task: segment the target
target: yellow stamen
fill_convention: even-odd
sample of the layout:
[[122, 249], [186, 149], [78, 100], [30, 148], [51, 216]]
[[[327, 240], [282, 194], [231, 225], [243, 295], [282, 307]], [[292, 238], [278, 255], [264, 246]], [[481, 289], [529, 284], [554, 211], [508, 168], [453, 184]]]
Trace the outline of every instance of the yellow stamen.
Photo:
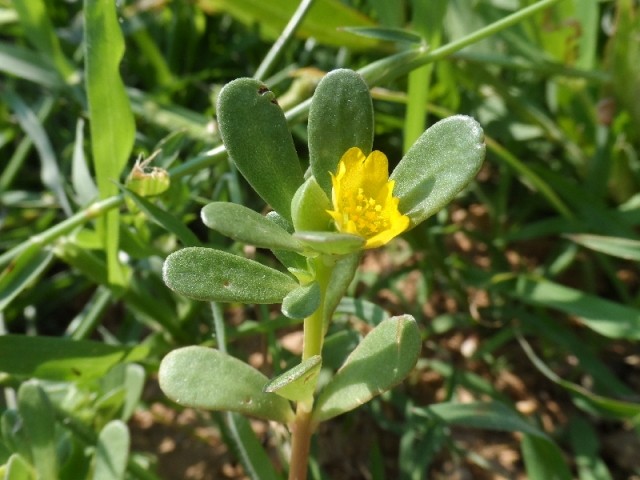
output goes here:
[[388, 179], [388, 160], [382, 152], [374, 151], [367, 158], [359, 148], [355, 147], [348, 150], [340, 160], [336, 174], [331, 174], [333, 189], [332, 194], [333, 210], [327, 211], [334, 218], [338, 231], [358, 235], [366, 238], [365, 248], [374, 248], [385, 244], [408, 228], [410, 219], [398, 211], [399, 200], [392, 196], [394, 182]]

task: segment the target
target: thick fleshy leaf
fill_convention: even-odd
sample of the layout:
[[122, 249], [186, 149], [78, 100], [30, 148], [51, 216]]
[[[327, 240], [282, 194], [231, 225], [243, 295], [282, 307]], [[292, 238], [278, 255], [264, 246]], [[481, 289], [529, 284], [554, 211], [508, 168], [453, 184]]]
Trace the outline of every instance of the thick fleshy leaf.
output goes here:
[[291, 207], [292, 221], [296, 231], [326, 231], [332, 229], [333, 221], [327, 211], [333, 208], [329, 199], [317, 182], [315, 178], [311, 175], [298, 190], [294, 196]]
[[366, 240], [362, 237], [346, 233], [307, 231], [302, 232], [296, 232], [293, 236], [311, 250], [324, 254], [337, 255], [343, 255], [352, 253], [363, 249]]
[[9, 457], [4, 472], [2, 466], [0, 466], [0, 475], [7, 480], [37, 480], [37, 476], [31, 465], [19, 454], [14, 454]]
[[394, 197], [399, 197], [399, 210], [409, 217], [413, 227], [441, 209], [455, 197], [473, 178], [480, 168], [485, 156], [484, 132], [477, 121], [468, 116], [456, 115], [440, 121], [427, 129], [407, 152], [389, 177], [396, 182], [393, 193]]
[[337, 260], [332, 270], [325, 294], [325, 299], [323, 313], [323, 317], [324, 331], [326, 332], [336, 309], [345, 295], [347, 289], [353, 280], [361, 258], [361, 250], [342, 257]]
[[283, 299], [282, 306], [282, 313], [286, 316], [293, 319], [303, 319], [309, 316], [316, 311], [320, 304], [321, 300], [321, 293], [319, 285], [316, 281], [307, 285], [301, 286], [293, 290]]
[[329, 73], [320, 81], [312, 99], [309, 113], [308, 128], [310, 164], [312, 172], [318, 183], [327, 194], [331, 196], [331, 182], [330, 173], [335, 173], [339, 160], [349, 148], [358, 147], [367, 155], [371, 152], [373, 141], [373, 108], [368, 86], [358, 73], [348, 69], [339, 69]]
[[[274, 249], [273, 252], [280, 262], [289, 269], [292, 269], [302, 271], [306, 269], [307, 265], [307, 258], [296, 252], [285, 250]], [[275, 211], [271, 211], [264, 217], [289, 233], [293, 233], [293, 229], [290, 223]]]
[[313, 416], [314, 422], [321, 422], [351, 410], [367, 402], [376, 396], [388, 390], [402, 381], [414, 366], [420, 353], [421, 341], [419, 330], [414, 319], [409, 314], [385, 320], [369, 333], [349, 356], [339, 371], [320, 394], [315, 404]]
[[42, 480], [56, 480], [58, 475], [58, 462], [56, 450], [55, 431], [55, 421], [54, 412], [50, 400], [38, 382], [32, 380], [22, 384], [18, 392], [18, 407], [26, 432], [29, 441], [33, 463], [38, 474], [38, 478]]
[[304, 248], [285, 230], [272, 221], [260, 214], [244, 206], [226, 202], [214, 202], [203, 207], [201, 214], [202, 220], [208, 227], [221, 233], [237, 241], [253, 245], [262, 248], [276, 249], [294, 251], [300, 251]]
[[245, 363], [218, 350], [197, 346], [189, 346], [171, 352], [162, 360], [159, 371], [160, 387], [169, 398], [182, 405], [213, 410], [232, 411], [265, 419], [286, 423], [292, 420], [294, 414], [288, 401], [279, 396], [263, 392], [263, 388], [270, 381], [262, 373]]
[[322, 364], [322, 357], [318, 354], [303, 361], [299, 364], [272, 380], [264, 387], [264, 391], [270, 393], [275, 393], [289, 400], [298, 402], [307, 400], [311, 398], [315, 389], [318, 377]]
[[290, 276], [254, 261], [214, 249], [195, 247], [178, 250], [167, 257], [163, 270], [163, 277], [167, 286], [176, 292], [193, 299], [207, 301], [253, 303], [261, 304], [280, 303], [285, 296], [298, 285]]
[[116, 480], [125, 478], [125, 473], [129, 454], [130, 438], [129, 431], [125, 423], [119, 420], [113, 420], [106, 425], [100, 432], [97, 445], [96, 452], [95, 468], [93, 480]]
[[239, 170], [258, 194], [279, 213], [290, 222], [290, 208], [291, 201], [297, 189], [303, 182], [303, 174], [283, 112], [276, 101], [275, 96], [262, 82], [248, 78], [241, 78], [228, 83], [220, 93], [217, 105], [217, 115], [221, 136], [229, 154]]

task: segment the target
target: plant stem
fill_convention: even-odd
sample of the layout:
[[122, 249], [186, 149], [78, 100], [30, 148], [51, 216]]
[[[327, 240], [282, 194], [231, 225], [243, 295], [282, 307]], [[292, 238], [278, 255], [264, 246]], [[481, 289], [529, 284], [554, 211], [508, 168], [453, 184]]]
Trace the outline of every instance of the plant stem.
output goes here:
[[[315, 271], [315, 281], [319, 284], [321, 293], [319, 308], [304, 321], [304, 339], [302, 360], [321, 354], [324, 337], [324, 324], [326, 296], [327, 290], [335, 264], [335, 259], [322, 255], [310, 261]], [[313, 404], [313, 396], [308, 401], [298, 402], [295, 419], [291, 427], [292, 439], [292, 448], [289, 475], [289, 480], [306, 480], [311, 437], [313, 433], [313, 426], [311, 420], [311, 416]]]
[[308, 405], [301, 402], [297, 405], [296, 417], [292, 427], [292, 446], [290, 466], [288, 480], [306, 480], [307, 476], [311, 437], [313, 432], [311, 421], [311, 411]]

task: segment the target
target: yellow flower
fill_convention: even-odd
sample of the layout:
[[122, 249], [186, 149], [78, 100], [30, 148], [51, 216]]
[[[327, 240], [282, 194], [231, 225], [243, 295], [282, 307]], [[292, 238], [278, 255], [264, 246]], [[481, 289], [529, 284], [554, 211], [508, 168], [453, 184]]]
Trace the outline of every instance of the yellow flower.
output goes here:
[[410, 219], [398, 211], [399, 199], [392, 196], [394, 181], [389, 180], [387, 158], [381, 151], [374, 151], [367, 158], [359, 148], [355, 147], [348, 149], [340, 160], [336, 174], [331, 174], [333, 188], [332, 195], [333, 210], [327, 211], [335, 221], [337, 228], [340, 232], [358, 235], [366, 239], [365, 248], [374, 248], [385, 244], [408, 228]]

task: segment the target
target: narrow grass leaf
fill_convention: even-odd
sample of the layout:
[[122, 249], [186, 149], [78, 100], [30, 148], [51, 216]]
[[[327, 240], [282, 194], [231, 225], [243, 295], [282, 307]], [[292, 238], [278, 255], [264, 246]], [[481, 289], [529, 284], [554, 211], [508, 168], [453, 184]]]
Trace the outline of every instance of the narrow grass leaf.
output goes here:
[[613, 338], [640, 339], [640, 310], [594, 296], [547, 280], [525, 276], [520, 276], [514, 289], [509, 291], [512, 296], [528, 303], [558, 310], [578, 318], [585, 326], [606, 337]]
[[143, 212], [153, 221], [169, 232], [174, 234], [186, 246], [199, 246], [200, 242], [197, 237], [186, 225], [173, 215], [154, 204], [145, 198], [137, 194], [126, 188], [122, 187], [121, 191]]
[[[339, 30], [342, 26], [374, 26], [373, 20], [354, 9], [337, 0], [316, 0], [315, 4], [306, 16], [298, 31], [298, 36], [305, 38], [313, 38], [322, 44], [348, 48], [353, 50], [374, 49], [379, 49], [381, 44], [379, 41], [369, 38], [355, 36]], [[280, 0], [276, 2], [264, 2], [260, 0], [200, 0], [199, 5], [206, 10], [215, 11], [224, 10], [240, 21], [248, 25], [261, 24], [261, 34], [276, 40], [299, 5], [299, 0]]]
[[89, 170], [84, 150], [84, 119], [78, 119], [76, 126], [76, 133], [72, 161], [71, 180], [76, 196], [77, 203], [81, 205], [87, 205], [98, 197], [98, 190]]
[[518, 336], [518, 340], [528, 358], [545, 377], [569, 391], [574, 395], [574, 402], [589, 412], [597, 411], [599, 414], [610, 415], [621, 418], [633, 418], [640, 415], [640, 403], [636, 402], [624, 401], [595, 394], [582, 387], [564, 379], [551, 370], [535, 353], [527, 341], [522, 336]]
[[0, 273], [0, 313], [22, 292], [33, 285], [35, 281], [43, 272], [50, 265], [53, 255], [50, 250], [37, 245], [32, 245], [24, 251]]
[[525, 435], [521, 445], [521, 449], [525, 465], [528, 480], [571, 480], [572, 476], [560, 450], [556, 444], [534, 435]]
[[[5, 90], [0, 93], [0, 97], [8, 104], [15, 114], [22, 128], [25, 132], [32, 140], [38, 152], [41, 162], [40, 176], [43, 184], [51, 189], [60, 205], [68, 216], [72, 215], [72, 211], [64, 187], [64, 179], [58, 165], [58, 161], [46, 131], [38, 117], [19, 96], [10, 90]], [[52, 102], [51, 97], [48, 101]]]
[[13, 6], [17, 11], [24, 32], [29, 41], [44, 55], [41, 56], [51, 58], [57, 69], [62, 79], [69, 80], [74, 71], [73, 66], [65, 56], [60, 45], [58, 38], [50, 19], [51, 17], [46, 8], [46, 4], [44, 0], [13, 0]]
[[143, 359], [149, 354], [149, 347], [145, 345], [140, 345], [136, 347], [125, 347], [110, 345], [99, 342], [84, 340], [73, 340], [62, 338], [38, 336], [10, 335], [2, 335], [0, 339], [0, 372], [4, 372], [14, 376], [33, 377], [45, 380], [80, 381], [85, 381], [102, 377], [110, 369], [118, 363], [138, 361]]
[[223, 432], [230, 442], [239, 458], [240, 462], [251, 480], [282, 480], [282, 478], [275, 470], [271, 460], [265, 451], [261, 442], [252, 428], [248, 419], [239, 414], [232, 412], [224, 413]]
[[612, 480], [612, 477], [608, 469], [606, 464], [599, 455], [600, 445], [598, 438], [598, 434], [592, 426], [586, 420], [581, 417], [575, 416], [570, 420], [569, 427], [569, 438], [572, 448], [575, 453], [575, 460], [580, 480]]
[[55, 89], [62, 87], [64, 83], [53, 66], [39, 55], [23, 47], [2, 42], [0, 42], [0, 71], [6, 74], [29, 81], [33, 82], [44, 87]]
[[[115, 2], [108, 0], [84, 0], [85, 39], [85, 78], [89, 110], [92, 151], [97, 183], [101, 198], [106, 198], [115, 194], [118, 190], [113, 181], [118, 181], [123, 168], [127, 162], [133, 145], [135, 129], [133, 116], [123, 82], [119, 73], [119, 65], [124, 52], [124, 43], [117, 16]], [[114, 208], [99, 219], [98, 226], [107, 255], [109, 282], [121, 286], [125, 283], [124, 273], [118, 260], [119, 228], [119, 212]]]
[[95, 468], [93, 476], [93, 480], [120, 480], [124, 479], [129, 454], [130, 440], [129, 431], [125, 423], [120, 420], [112, 420], [100, 431], [96, 448], [95, 461]]
[[417, 33], [405, 29], [384, 27], [344, 27], [339, 29], [356, 35], [388, 42], [418, 45], [422, 44], [424, 41], [423, 37]]
[[434, 415], [440, 420], [448, 424], [472, 428], [512, 432], [517, 431], [543, 438], [549, 440], [548, 436], [542, 431], [523, 419], [517, 412], [500, 402], [494, 401], [490, 402], [457, 403], [453, 402], [439, 403], [423, 408], [415, 408], [414, 412], [418, 415], [427, 417]]
[[640, 241], [632, 239], [626, 238], [586, 234], [574, 234], [567, 237], [575, 242], [592, 250], [620, 258], [633, 261], [640, 262]]

